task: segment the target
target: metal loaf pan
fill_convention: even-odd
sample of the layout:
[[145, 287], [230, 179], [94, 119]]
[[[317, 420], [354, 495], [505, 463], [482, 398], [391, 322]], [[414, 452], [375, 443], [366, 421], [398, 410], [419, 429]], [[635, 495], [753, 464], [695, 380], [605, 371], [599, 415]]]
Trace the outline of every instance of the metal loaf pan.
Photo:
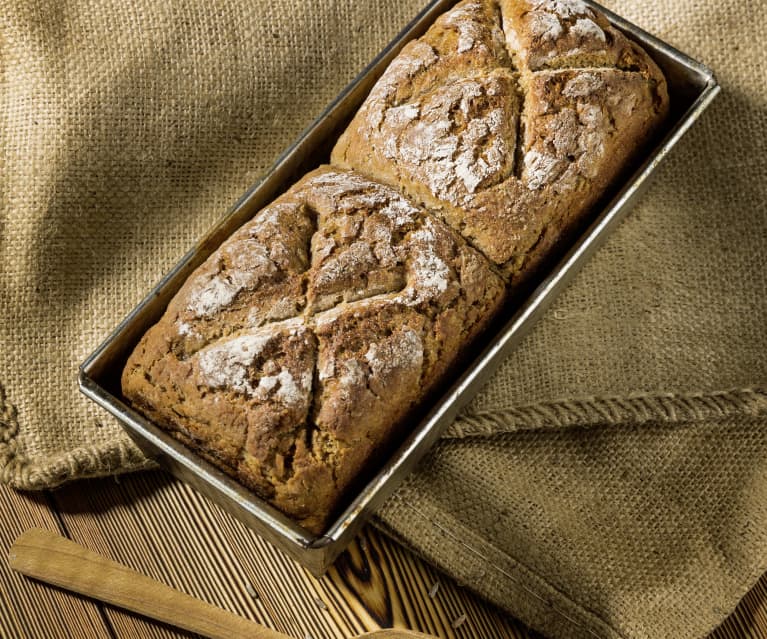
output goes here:
[[659, 163], [700, 116], [720, 90], [712, 73], [703, 65], [592, 2], [616, 26], [642, 45], [663, 69], [669, 84], [672, 108], [667, 124], [656, 142], [625, 182], [616, 187], [600, 210], [595, 210], [589, 225], [562, 256], [539, 276], [535, 287], [518, 296], [507, 317], [500, 320], [482, 342], [480, 350], [442, 395], [428, 402], [409, 436], [355, 495], [350, 496], [348, 505], [322, 536], [311, 535], [234, 480], [199, 457], [129, 407], [120, 396], [119, 377], [128, 355], [146, 330], [157, 321], [183, 282], [231, 233], [284, 190], [302, 173], [324, 161], [331, 145], [389, 63], [407, 42], [423, 34], [439, 15], [455, 4], [457, 0], [433, 0], [376, 58], [277, 161], [267, 175], [244, 194], [231, 210], [161, 281], [80, 368], [80, 390], [119, 419], [137, 444], [167, 470], [195, 487], [309, 569], [319, 577], [349, 543], [361, 526], [412, 469], [464, 406], [471, 399], [578, 270], [627, 213], [648, 184]]

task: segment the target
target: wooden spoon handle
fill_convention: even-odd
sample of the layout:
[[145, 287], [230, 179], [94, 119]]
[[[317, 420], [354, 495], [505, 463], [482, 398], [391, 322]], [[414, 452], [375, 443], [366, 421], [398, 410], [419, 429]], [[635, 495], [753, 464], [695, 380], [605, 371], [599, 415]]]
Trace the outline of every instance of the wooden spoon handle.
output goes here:
[[18, 537], [9, 551], [9, 563], [12, 568], [26, 575], [78, 593], [214, 639], [227, 639], [233, 637], [248, 637], [254, 639], [289, 639], [287, 636], [178, 591], [97, 554], [52, 532], [40, 529], [30, 529]]

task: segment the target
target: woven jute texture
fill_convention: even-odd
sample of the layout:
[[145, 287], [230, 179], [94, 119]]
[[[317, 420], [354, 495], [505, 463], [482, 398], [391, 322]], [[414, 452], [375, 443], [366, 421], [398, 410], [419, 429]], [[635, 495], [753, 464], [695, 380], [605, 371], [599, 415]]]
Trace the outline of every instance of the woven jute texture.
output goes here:
[[[767, 78], [767, 6], [760, 0], [612, 0], [608, 6], [713, 67], [725, 89], [722, 95], [660, 170], [650, 192], [397, 494], [381, 510], [378, 524], [454, 576], [533, 626], [554, 637], [702, 637], [727, 615], [767, 566]], [[423, 6], [424, 0], [206, 1], [0, 0], [0, 421], [0, 479], [18, 488], [41, 489], [72, 479], [140, 468], [148, 464], [112, 420], [76, 393], [76, 367], [144, 295], [377, 51]]]

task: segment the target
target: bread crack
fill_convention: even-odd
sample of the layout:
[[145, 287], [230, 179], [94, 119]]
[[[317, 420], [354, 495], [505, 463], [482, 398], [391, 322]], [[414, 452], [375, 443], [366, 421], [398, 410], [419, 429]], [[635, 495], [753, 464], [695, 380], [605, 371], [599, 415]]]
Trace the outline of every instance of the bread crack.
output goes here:
[[424, 36], [406, 45], [385, 72], [335, 146], [330, 165], [311, 172], [237, 231], [193, 274], [171, 302], [163, 319], [144, 336], [123, 371], [123, 392], [136, 407], [314, 533], [320, 533], [354, 478], [454, 368], [461, 353], [498, 313], [506, 299], [549, 253], [560, 235], [571, 233], [627, 164], [629, 151], [648, 139], [668, 106], [663, 77], [648, 57], [581, 0], [463, 0], [439, 18]]

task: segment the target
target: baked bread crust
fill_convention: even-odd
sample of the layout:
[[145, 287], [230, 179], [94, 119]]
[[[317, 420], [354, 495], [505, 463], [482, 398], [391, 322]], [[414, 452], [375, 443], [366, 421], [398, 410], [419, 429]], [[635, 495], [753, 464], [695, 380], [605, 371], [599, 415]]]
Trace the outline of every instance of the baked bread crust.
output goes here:
[[320, 533], [347, 488], [373, 454], [401, 427], [406, 416], [442, 380], [450, 365], [497, 312], [505, 297], [505, 285], [486, 260], [444, 223], [411, 204], [396, 191], [352, 172], [324, 167], [309, 174], [232, 235], [184, 284], [160, 321], [142, 338], [123, 371], [122, 393], [147, 416], [315, 533]]
[[657, 127], [669, 106], [665, 80], [648, 56], [579, 0], [465, 0], [439, 18], [422, 38], [408, 44], [383, 75], [332, 151], [332, 165], [314, 170], [233, 234], [183, 285], [160, 321], [146, 333], [128, 360], [122, 376], [123, 394], [138, 410], [312, 532], [319, 535], [368, 461], [403, 429], [416, 406], [439, 385], [467, 347], [499, 311], [507, 295], [595, 203]]
[[423, 37], [407, 45], [382, 76], [333, 150], [332, 163], [355, 169], [394, 186], [441, 217], [500, 268], [509, 281], [516, 284], [551, 247], [552, 243], [587, 212], [626, 166], [632, 155], [650, 138], [668, 110], [667, 88], [662, 73], [647, 54], [579, 0], [465, 0], [441, 16]]

